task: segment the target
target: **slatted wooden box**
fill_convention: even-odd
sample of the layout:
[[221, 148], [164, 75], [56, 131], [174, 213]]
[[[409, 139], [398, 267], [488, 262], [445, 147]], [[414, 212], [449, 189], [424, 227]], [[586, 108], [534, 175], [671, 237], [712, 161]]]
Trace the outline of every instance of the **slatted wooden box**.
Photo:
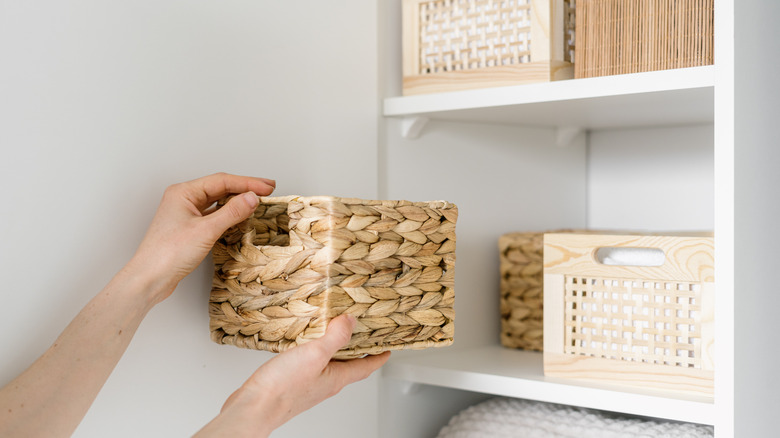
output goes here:
[[575, 66], [575, 77], [580, 78], [709, 65], [714, 63], [714, 0], [611, 0], [577, 0]]
[[217, 241], [213, 249], [215, 272], [210, 300], [210, 328], [214, 342], [246, 348], [280, 352], [320, 337], [331, 319], [346, 312], [357, 318], [357, 326], [349, 343], [335, 358], [349, 358], [391, 350], [448, 346], [454, 341], [454, 289], [457, 206], [447, 202], [375, 201], [321, 196], [317, 197], [282, 197], [262, 197], [253, 217], [230, 229]]
[[407, 95], [513, 85], [573, 78], [574, 71], [571, 62], [574, 49], [574, 0], [403, 0], [403, 94]]
[[[650, 236], [580, 234], [545, 234], [544, 246], [544, 374], [548, 376], [595, 381], [615, 385], [658, 389], [711, 396], [713, 392], [714, 246], [712, 237]], [[618, 261], [612, 260], [611, 254], [618, 254]], [[648, 263], [647, 253], [655, 260]]]

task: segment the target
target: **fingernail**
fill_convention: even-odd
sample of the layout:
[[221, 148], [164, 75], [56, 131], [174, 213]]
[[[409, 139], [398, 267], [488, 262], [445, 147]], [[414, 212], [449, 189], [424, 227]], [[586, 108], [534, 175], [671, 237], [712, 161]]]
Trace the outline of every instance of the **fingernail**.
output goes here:
[[253, 209], [257, 207], [259, 203], [259, 199], [258, 199], [257, 195], [251, 192], [247, 192], [242, 195], [244, 199], [244, 200], [249, 207]]
[[349, 314], [345, 314], [347, 318], [350, 322], [350, 325], [352, 326], [353, 330], [357, 323], [357, 320], [353, 315]]

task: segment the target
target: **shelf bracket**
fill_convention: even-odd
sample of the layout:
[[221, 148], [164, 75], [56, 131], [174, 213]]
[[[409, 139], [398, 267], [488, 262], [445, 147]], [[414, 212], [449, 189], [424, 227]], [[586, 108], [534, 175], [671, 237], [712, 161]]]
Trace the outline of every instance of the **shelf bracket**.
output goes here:
[[562, 147], [567, 147], [571, 145], [574, 139], [578, 137], [584, 130], [583, 128], [575, 126], [559, 126], [556, 130], [556, 142], [557, 146]]
[[412, 139], [417, 139], [421, 135], [422, 131], [429, 120], [427, 117], [419, 116], [413, 116], [411, 117], [404, 117], [401, 121], [401, 133], [403, 138], [411, 140]]
[[401, 393], [407, 396], [415, 394], [421, 390], [422, 384], [415, 382], [410, 382], [406, 381], [401, 383]]

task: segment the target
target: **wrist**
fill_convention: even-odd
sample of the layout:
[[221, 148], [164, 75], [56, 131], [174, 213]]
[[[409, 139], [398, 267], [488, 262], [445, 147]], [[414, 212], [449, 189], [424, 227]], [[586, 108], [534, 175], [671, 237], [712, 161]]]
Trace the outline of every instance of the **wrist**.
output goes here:
[[270, 436], [272, 429], [266, 427], [262, 422], [257, 420], [257, 416], [253, 418], [249, 416], [236, 416], [231, 413], [224, 412], [219, 414], [196, 434], [195, 437], [200, 438], [229, 436], [235, 438], [266, 438]]
[[133, 283], [137, 285], [137, 292], [148, 304], [150, 308], [159, 303], [169, 296], [177, 286], [179, 280], [174, 277], [169, 273], [163, 272], [152, 261], [142, 259], [136, 254], [125, 266], [117, 276], [123, 280]]
[[201, 438], [216, 436], [230, 436], [236, 438], [262, 438], [269, 437], [271, 433], [277, 426], [272, 420], [278, 417], [277, 407], [272, 403], [267, 403], [271, 400], [264, 396], [256, 397], [243, 386], [230, 397], [218, 415], [198, 432], [195, 436]]

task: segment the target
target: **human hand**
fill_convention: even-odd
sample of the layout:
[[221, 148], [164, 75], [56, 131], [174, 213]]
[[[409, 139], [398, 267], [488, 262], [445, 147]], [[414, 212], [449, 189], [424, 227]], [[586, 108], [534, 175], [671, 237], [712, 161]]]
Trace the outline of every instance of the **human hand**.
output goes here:
[[[218, 238], [230, 227], [246, 219], [253, 213], [259, 202], [256, 195], [268, 195], [275, 189], [275, 181], [263, 178], [246, 177], [219, 173], [191, 181], [173, 185], [167, 188], [149, 228], [135, 255], [126, 268], [136, 275], [147, 275], [156, 287], [149, 287], [155, 295], [152, 299], [157, 303], [170, 295], [180, 280], [193, 271], [209, 252]], [[240, 194], [216, 211], [212, 207], [215, 201], [229, 194]]]
[[266, 437], [275, 429], [295, 416], [337, 393], [346, 385], [366, 378], [388, 360], [390, 353], [346, 361], [330, 360], [337, 351], [348, 343], [355, 325], [354, 317], [344, 314], [331, 321], [322, 337], [279, 354], [264, 364], [236, 391], [226, 401], [219, 415], [195, 436]]

